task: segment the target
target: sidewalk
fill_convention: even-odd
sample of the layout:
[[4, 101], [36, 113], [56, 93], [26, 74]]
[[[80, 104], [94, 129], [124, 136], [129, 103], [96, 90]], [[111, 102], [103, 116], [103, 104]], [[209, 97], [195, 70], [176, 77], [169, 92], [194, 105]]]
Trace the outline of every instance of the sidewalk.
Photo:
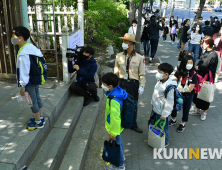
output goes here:
[[[146, 84], [144, 93], [139, 97], [138, 112], [138, 126], [143, 129], [143, 133], [139, 134], [131, 130], [127, 129], [122, 132], [122, 137], [126, 159], [125, 163], [126, 165], [126, 170], [159, 170], [163, 169], [165, 170], [169, 169], [174, 170], [221, 170], [222, 162], [221, 160], [197, 160], [194, 158], [191, 160], [179, 160], [174, 159], [166, 160], [167, 159], [157, 160], [153, 160], [153, 149], [147, 145], [148, 133], [148, 126], [147, 122], [151, 112], [151, 103], [150, 105], [151, 98], [156, 81], [155, 75], [157, 72], [157, 67], [153, 66], [146, 66]], [[177, 125], [170, 127], [169, 142], [168, 148], [193, 148], [194, 150], [197, 148], [222, 148], [222, 123], [221, 125], [222, 117], [222, 103], [221, 99], [222, 87], [222, 78], [220, 75], [219, 81], [216, 85], [217, 89], [215, 92], [215, 97], [208, 112], [207, 118], [205, 121], [201, 121], [199, 116], [189, 116], [189, 120], [183, 133], [177, 133], [176, 130], [182, 119], [182, 114], [178, 112]], [[89, 148], [87, 158], [85, 162], [84, 170], [92, 169], [97, 170], [104, 169], [104, 162], [101, 157], [103, 146], [103, 142], [109, 138], [104, 126], [105, 98], [100, 109], [99, 115], [96, 123], [96, 127], [94, 132], [92, 141]], [[160, 40], [157, 53], [155, 57], [159, 57], [162, 62], [167, 62], [176, 67], [177, 62], [177, 57], [180, 51], [176, 48], [176, 44], [173, 45], [169, 42], [170, 38], [168, 35], [168, 42], [164, 43]]]

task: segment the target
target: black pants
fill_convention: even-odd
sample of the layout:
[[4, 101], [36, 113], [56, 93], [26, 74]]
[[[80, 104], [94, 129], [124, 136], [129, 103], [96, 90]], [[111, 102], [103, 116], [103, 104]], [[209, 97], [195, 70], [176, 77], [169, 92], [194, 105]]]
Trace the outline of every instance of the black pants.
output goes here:
[[175, 39], [176, 34], [170, 34], [171, 40], [172, 41], [173, 41], [174, 43]]
[[208, 110], [210, 106], [210, 103], [202, 100], [198, 98], [197, 97], [198, 94], [195, 93], [193, 98], [193, 102], [196, 106], [196, 108], [203, 110]]
[[167, 38], [167, 35], [165, 33], [163, 36], [163, 40], [164, 42]]
[[97, 95], [97, 89], [95, 83], [91, 82], [85, 83], [77, 82], [73, 82], [71, 86], [72, 90], [78, 95], [86, 97], [87, 95], [88, 97], [90, 93], [93, 96], [91, 97], [96, 97]]
[[[188, 122], [188, 117], [191, 106], [191, 102], [192, 104], [194, 94], [191, 95], [183, 96], [183, 112], [182, 121], [184, 122]], [[177, 115], [177, 111], [173, 110], [171, 114], [172, 117], [176, 117]]]
[[[138, 93], [139, 86], [139, 82], [140, 81], [136, 80], [133, 82], [127, 82], [127, 80], [121, 79], [120, 78], [119, 86], [123, 89], [129, 94], [134, 97], [134, 99], [138, 104], [138, 98], [139, 94]], [[133, 128], [136, 127], [134, 128], [138, 127], [137, 124], [137, 113], [134, 114], [133, 122], [134, 122], [132, 126]]]

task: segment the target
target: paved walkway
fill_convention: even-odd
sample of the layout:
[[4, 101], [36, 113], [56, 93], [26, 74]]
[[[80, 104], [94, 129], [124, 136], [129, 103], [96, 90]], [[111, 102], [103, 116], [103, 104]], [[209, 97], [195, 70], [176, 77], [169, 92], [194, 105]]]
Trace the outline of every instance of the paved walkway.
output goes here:
[[[122, 137], [126, 159], [125, 163], [126, 165], [126, 170], [159, 170], [163, 169], [165, 170], [169, 169], [174, 170], [221, 170], [222, 164], [222, 160], [196, 160], [195, 158], [191, 160], [180, 160], [176, 159], [164, 160], [153, 160], [153, 149], [147, 145], [148, 131], [148, 126], [147, 122], [151, 112], [151, 106], [150, 102], [154, 87], [156, 83], [155, 75], [157, 71], [157, 67], [153, 66], [146, 67], [146, 84], [144, 94], [140, 96], [139, 100], [138, 117], [138, 126], [143, 129], [143, 133], [139, 134], [133, 131], [127, 129], [122, 132]], [[217, 89], [215, 93], [215, 97], [208, 112], [207, 118], [205, 121], [201, 121], [199, 116], [189, 116], [189, 121], [186, 125], [186, 130], [182, 133], [177, 133], [176, 130], [181, 121], [182, 114], [178, 112], [177, 125], [170, 127], [169, 140], [170, 145], [167, 148], [193, 148], [194, 150], [197, 148], [222, 148], [222, 106], [221, 96], [222, 90], [222, 77], [220, 76], [219, 83], [217, 83]], [[93, 139], [89, 148], [88, 155], [85, 163], [84, 170], [92, 169], [99, 170], [104, 168], [104, 162], [101, 157], [103, 146], [103, 141], [109, 137], [104, 127], [104, 118], [105, 100], [104, 100], [101, 107], [93, 136]], [[163, 62], [167, 62], [176, 67], [177, 61], [177, 57], [180, 51], [176, 48], [176, 44], [173, 45], [169, 43], [171, 42], [163, 43], [161, 39], [156, 56], [159, 57]]]

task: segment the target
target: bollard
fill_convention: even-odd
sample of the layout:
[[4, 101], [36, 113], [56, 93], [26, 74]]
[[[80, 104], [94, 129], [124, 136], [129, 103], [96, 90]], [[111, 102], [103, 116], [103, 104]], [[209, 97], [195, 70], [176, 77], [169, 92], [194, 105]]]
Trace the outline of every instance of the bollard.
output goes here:
[[178, 23], [178, 18], [179, 18], [177, 15], [177, 21]]

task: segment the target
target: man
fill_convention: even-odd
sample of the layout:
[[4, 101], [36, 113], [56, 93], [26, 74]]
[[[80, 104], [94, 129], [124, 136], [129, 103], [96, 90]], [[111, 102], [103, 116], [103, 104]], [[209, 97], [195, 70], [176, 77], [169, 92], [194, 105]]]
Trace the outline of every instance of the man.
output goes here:
[[[134, 49], [134, 44], [137, 43], [135, 39], [135, 35], [130, 33], [125, 33], [124, 37], [120, 37], [120, 39], [123, 39], [122, 47], [123, 47], [124, 52], [117, 54], [115, 62], [114, 72], [120, 79], [119, 86], [124, 89], [128, 93], [133, 96], [135, 101], [138, 102], [138, 97], [139, 93], [140, 95], [144, 92], [145, 82], [145, 58], [139, 54], [136, 53]], [[133, 125], [132, 125], [131, 129], [139, 133], [143, 133], [143, 130], [138, 127], [137, 122], [137, 114], [135, 114], [133, 119], [134, 119]]]
[[147, 9], [145, 16], [145, 18], [148, 22], [150, 19], [149, 11]]
[[198, 19], [198, 22], [195, 23], [192, 28], [196, 28], [197, 24], [200, 24], [202, 28], [206, 25], [202, 22], [203, 18], [203, 17], [200, 16]]
[[129, 28], [128, 33], [130, 33], [136, 35], [137, 27], [137, 21], [135, 20], [132, 21], [132, 26]]
[[197, 12], [194, 12], [194, 22], [196, 20]]
[[211, 27], [213, 28], [214, 32], [214, 34], [219, 32], [219, 31], [221, 27], [221, 26], [220, 22], [219, 22], [217, 17], [214, 17], [214, 21], [212, 22]]
[[203, 27], [202, 31], [204, 35], [205, 36], [209, 36], [213, 37], [214, 32], [213, 28], [208, 25], [210, 25], [210, 21], [206, 20], [208, 21], [205, 21], [205, 27]]
[[94, 77], [97, 70], [97, 65], [95, 60], [93, 56], [94, 54], [94, 49], [91, 47], [88, 46], [84, 48], [83, 56], [81, 56], [73, 65], [73, 59], [69, 59], [68, 66], [68, 71], [71, 73], [77, 71], [77, 82], [74, 82], [71, 86], [71, 87], [75, 93], [81, 96], [84, 96], [84, 101], [83, 106], [87, 106], [89, 103], [93, 101], [93, 100], [97, 102], [99, 101], [99, 97], [97, 95], [97, 89], [95, 83]]

